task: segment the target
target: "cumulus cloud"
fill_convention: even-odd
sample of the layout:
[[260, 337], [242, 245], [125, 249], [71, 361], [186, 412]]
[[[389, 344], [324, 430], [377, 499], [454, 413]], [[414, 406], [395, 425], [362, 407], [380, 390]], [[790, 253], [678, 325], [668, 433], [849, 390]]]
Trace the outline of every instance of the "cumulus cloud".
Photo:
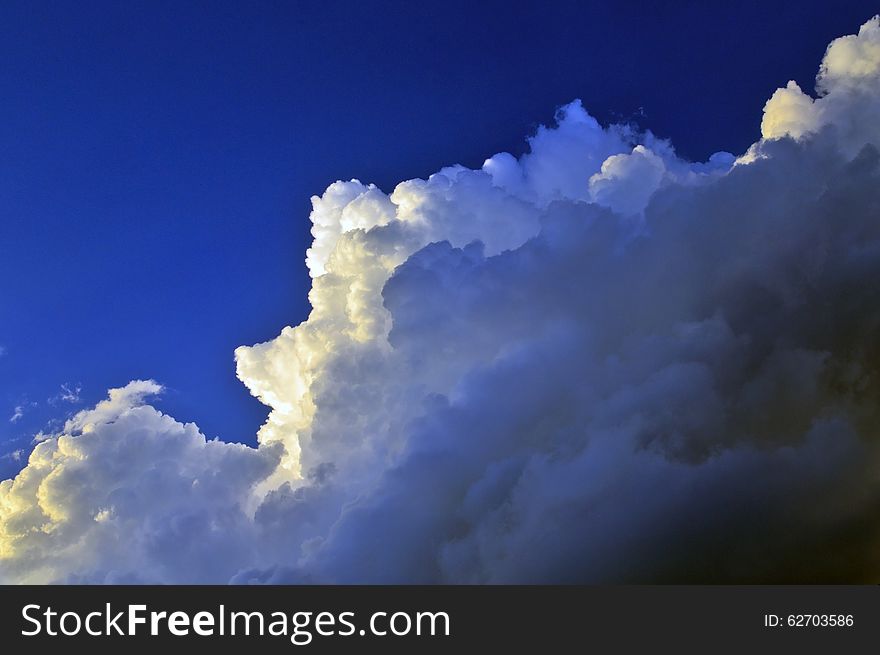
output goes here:
[[762, 135], [766, 140], [786, 136], [798, 138], [816, 130], [821, 125], [821, 105], [817, 105], [814, 99], [803, 92], [797, 83], [793, 81], [789, 81], [786, 87], [777, 89], [765, 105], [761, 128]]
[[837, 143], [847, 155], [854, 155], [867, 143], [877, 144], [880, 136], [880, 127], [876, 118], [877, 86], [880, 75], [880, 17], [874, 17], [861, 26], [858, 34], [845, 36], [835, 40], [828, 46], [816, 80], [817, 98], [812, 98], [803, 92], [793, 80], [785, 88], [777, 90], [765, 106], [762, 124], [762, 135], [766, 140], [787, 136], [798, 138], [816, 132], [825, 127], [835, 130]]
[[7, 581], [312, 582], [423, 582], [878, 581], [880, 528], [876, 522], [880, 356], [875, 337], [880, 313], [880, 19], [830, 44], [818, 74], [816, 99], [791, 82], [766, 103], [760, 141], [739, 157], [720, 152], [701, 164], [683, 161], [668, 142], [626, 126], [601, 126], [577, 101], [558, 110], [555, 126], [538, 128], [525, 155], [496, 154], [476, 170], [453, 165], [423, 180], [402, 181], [390, 194], [357, 180], [335, 183], [312, 201], [313, 242], [306, 259], [313, 279], [309, 319], [263, 344], [236, 349], [237, 376], [271, 410], [255, 448], [206, 440], [194, 425], [183, 425], [146, 404], [162, 387], [151, 381], [132, 382], [37, 445], [19, 476], [0, 484], [0, 577]]
[[193, 424], [182, 424], [143, 403], [162, 389], [153, 381], [134, 381], [123, 388], [110, 391], [110, 398], [68, 420], [61, 433], [37, 443], [26, 466], [15, 479], [0, 482], [0, 560], [5, 578], [22, 582], [207, 582], [235, 574], [239, 561], [249, 561], [256, 542], [250, 529], [249, 504], [253, 486], [277, 465], [277, 453], [269, 448], [258, 449], [207, 440]]
[[630, 215], [642, 212], [664, 177], [665, 167], [662, 159], [643, 145], [638, 145], [628, 154], [612, 155], [603, 162], [599, 173], [592, 175], [589, 180], [590, 195], [593, 202], [610, 208], [624, 215]]

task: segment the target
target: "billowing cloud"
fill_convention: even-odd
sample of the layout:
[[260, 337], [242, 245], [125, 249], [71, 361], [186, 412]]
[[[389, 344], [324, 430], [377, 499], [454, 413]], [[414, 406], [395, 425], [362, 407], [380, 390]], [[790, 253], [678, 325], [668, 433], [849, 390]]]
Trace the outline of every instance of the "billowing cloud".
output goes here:
[[252, 449], [245, 446], [205, 440], [194, 425], [179, 423], [144, 404], [147, 396], [161, 392], [161, 387], [152, 381], [136, 381], [110, 392], [110, 398], [68, 420], [61, 434], [39, 442], [24, 469], [15, 479], [0, 483], [0, 555], [4, 576], [15, 581], [160, 582], [204, 582], [235, 574], [239, 561], [249, 561], [256, 544], [249, 517], [252, 488], [277, 465], [277, 453], [271, 448]]
[[162, 388], [152, 382], [133, 382], [37, 445], [21, 474], [0, 484], [0, 576], [7, 581], [338, 582], [878, 581], [878, 393], [880, 389], [880, 150], [880, 18], [828, 46], [813, 99], [791, 82], [765, 105], [761, 139], [739, 158], [719, 152], [703, 164], [681, 160], [668, 142], [626, 126], [602, 127], [577, 101], [558, 110], [555, 126], [538, 128], [526, 155], [495, 154], [478, 171], [456, 166], [399, 185], [389, 194], [361, 181], [336, 182], [312, 202], [313, 243], [306, 258], [313, 279], [310, 318], [268, 342], [235, 351], [239, 379], [271, 410], [255, 448], [209, 440], [145, 403]]
[[77, 404], [81, 402], [81, 396], [82, 388], [80, 384], [65, 383], [60, 386], [60, 391], [46, 400], [51, 405], [57, 405], [60, 403], [64, 403]]
[[816, 88], [819, 96], [814, 99], [805, 94], [793, 80], [785, 88], [777, 90], [765, 106], [762, 124], [762, 135], [766, 140], [787, 136], [798, 138], [827, 127], [835, 132], [837, 145], [848, 155], [855, 155], [866, 143], [877, 144], [880, 139], [880, 127], [876, 118], [877, 86], [880, 75], [880, 18], [875, 17], [861, 26], [858, 34], [838, 38], [828, 46], [817, 77]]

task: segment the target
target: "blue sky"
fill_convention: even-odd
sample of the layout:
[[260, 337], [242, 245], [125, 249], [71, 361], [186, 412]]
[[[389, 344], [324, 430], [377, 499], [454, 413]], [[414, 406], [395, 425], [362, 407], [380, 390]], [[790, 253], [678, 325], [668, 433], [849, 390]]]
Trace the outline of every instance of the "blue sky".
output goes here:
[[[400, 3], [61, 3], [5, 2], [0, 10], [0, 344], [0, 452], [26, 446], [35, 432], [134, 378], [156, 378], [169, 389], [158, 405], [182, 420], [195, 421], [208, 436], [251, 443], [267, 412], [234, 377], [233, 348], [271, 338], [306, 317], [309, 282], [303, 259], [309, 238], [309, 199], [334, 180], [356, 177], [390, 191], [399, 180], [428, 174], [451, 162], [477, 167], [492, 152], [525, 150], [523, 135], [552, 118], [554, 108], [578, 96], [601, 121], [632, 120], [673, 141], [681, 155], [698, 160], [717, 150], [740, 152], [758, 137], [761, 106], [780, 83], [793, 78], [809, 90], [827, 42], [866, 20], [877, 8], [870, 2], [711, 3], [688, 2], [653, 10], [640, 3], [494, 3], [490, 2]], [[63, 400], [62, 386], [78, 392], [79, 401]], [[3, 477], [19, 464], [0, 459]]]

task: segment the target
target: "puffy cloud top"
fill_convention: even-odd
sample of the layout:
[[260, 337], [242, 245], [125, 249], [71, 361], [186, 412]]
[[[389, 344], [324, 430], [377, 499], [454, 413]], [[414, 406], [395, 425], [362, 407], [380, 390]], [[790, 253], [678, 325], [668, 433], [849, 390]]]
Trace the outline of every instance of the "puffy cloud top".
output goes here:
[[312, 279], [310, 318], [268, 342], [235, 350], [238, 377], [271, 410], [255, 448], [212, 441], [145, 403], [162, 388], [154, 382], [133, 381], [38, 445], [18, 477], [0, 483], [0, 578], [6, 581], [314, 582], [877, 581], [880, 529], [872, 515], [880, 497], [876, 476], [880, 353], [875, 340], [880, 302], [880, 20], [873, 18], [859, 32], [829, 44], [812, 98], [792, 82], [775, 92], [765, 105], [761, 139], [740, 157], [718, 152], [703, 164], [683, 161], [668, 142], [625, 125], [602, 126], [576, 101], [558, 110], [555, 125], [539, 128], [526, 155], [495, 154], [479, 170], [450, 166], [427, 178], [403, 181], [390, 193], [356, 180], [336, 182], [312, 200], [313, 243], [306, 256]]
[[814, 99], [804, 93], [793, 80], [785, 88], [777, 90], [765, 106], [762, 124], [762, 135], [766, 140], [788, 136], [799, 138], [827, 126], [836, 131], [838, 144], [851, 156], [867, 143], [877, 144], [880, 130], [876, 116], [880, 91], [880, 17], [874, 17], [861, 26], [858, 34], [841, 37], [829, 44], [815, 83], [820, 96]]
[[857, 35], [850, 35], [838, 38], [829, 45], [822, 63], [817, 81], [818, 88], [824, 93], [830, 93], [836, 90], [851, 89], [859, 89], [864, 92], [875, 86], [880, 74], [880, 17], [876, 16], [862, 25]]
[[21, 474], [0, 484], [0, 555], [5, 577], [20, 582], [205, 582], [235, 574], [240, 559], [249, 560], [256, 545], [248, 512], [253, 487], [278, 465], [278, 451], [205, 440], [194, 424], [183, 425], [144, 404], [148, 396], [161, 392], [161, 387], [152, 381], [135, 381], [123, 388], [111, 390], [110, 398], [68, 420], [63, 432], [37, 444]]

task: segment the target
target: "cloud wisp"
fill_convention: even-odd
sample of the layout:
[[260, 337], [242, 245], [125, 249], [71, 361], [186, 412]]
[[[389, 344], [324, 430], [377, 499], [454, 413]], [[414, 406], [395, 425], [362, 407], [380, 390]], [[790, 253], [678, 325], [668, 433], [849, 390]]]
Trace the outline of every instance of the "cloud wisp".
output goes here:
[[874, 17], [855, 34], [832, 41], [820, 66], [815, 99], [791, 82], [768, 99], [761, 124], [762, 138], [740, 157], [720, 152], [702, 164], [683, 161], [666, 141], [626, 126], [602, 126], [576, 101], [558, 110], [555, 126], [538, 128], [525, 155], [496, 154], [477, 171], [458, 166], [399, 184], [390, 194], [357, 180], [336, 182], [312, 200], [313, 243], [306, 256], [312, 279], [310, 318], [266, 343], [235, 350], [238, 378], [271, 410], [255, 448], [207, 440], [194, 425], [177, 422], [148, 403], [162, 388], [153, 381], [133, 381], [38, 444], [17, 478], [0, 482], [0, 579], [9, 582], [376, 582], [383, 583], [879, 581], [878, 555], [880, 347], [880, 19]]

